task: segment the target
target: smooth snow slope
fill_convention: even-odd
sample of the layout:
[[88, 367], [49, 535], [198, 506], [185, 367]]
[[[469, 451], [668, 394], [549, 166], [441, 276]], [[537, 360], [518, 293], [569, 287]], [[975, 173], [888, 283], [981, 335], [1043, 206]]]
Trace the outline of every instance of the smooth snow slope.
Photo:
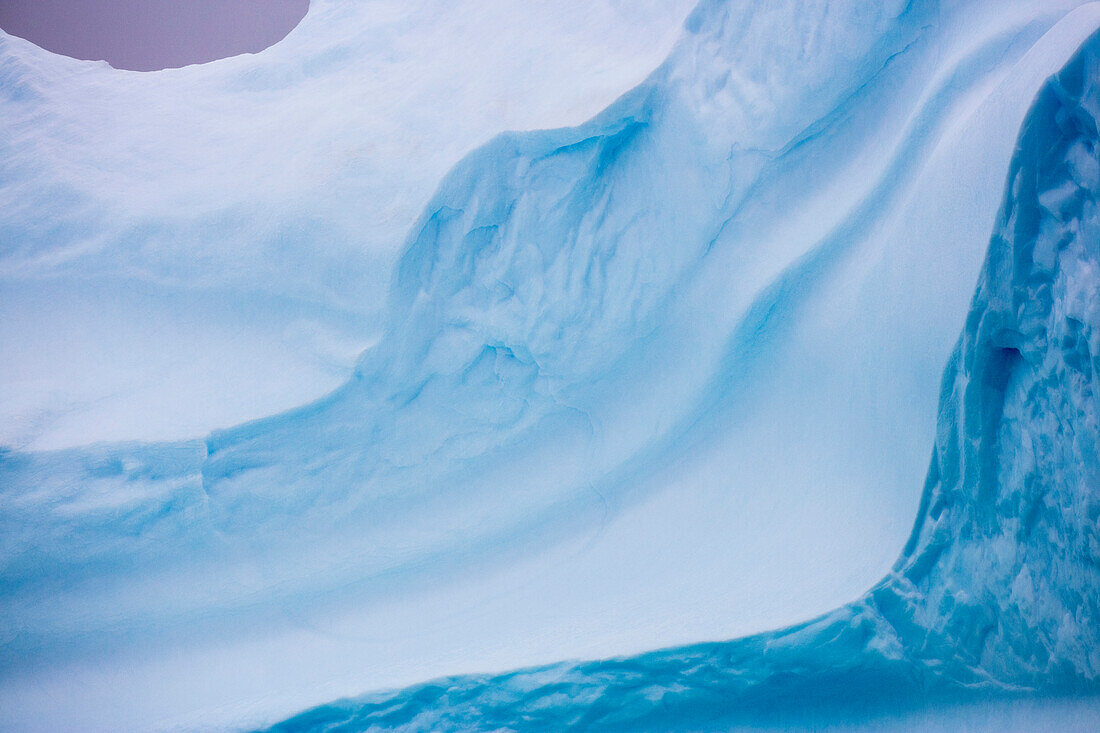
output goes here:
[[109, 440], [186, 438], [298, 405], [328, 392], [350, 377], [358, 353], [377, 338], [386, 284], [407, 232], [443, 174], [468, 152], [503, 130], [578, 124], [639, 82], [668, 56], [691, 0], [362, 0], [314, 0], [305, 19], [283, 40], [263, 52], [163, 72], [135, 73], [57, 56], [0, 31], [0, 344], [0, 444], [37, 451]]
[[319, 403], [190, 442], [110, 445], [55, 452], [8, 452], [0, 462], [0, 610], [8, 633], [0, 650], [0, 722], [29, 729], [202, 727], [272, 720], [323, 699], [450, 674], [611, 655], [760, 631], [811, 616], [855, 596], [889, 568], [911, 525], [936, 414], [936, 384], [968, 306], [1019, 125], [1035, 92], [1100, 22], [1100, 8], [1066, 3], [933, 4], [757, 3], [706, 1], [696, 9], [669, 60], [640, 86], [580, 128], [503, 135], [469, 156], [448, 175], [416, 224], [396, 270], [381, 336], [344, 387]]
[[1098, 34], [1043, 88], [1025, 122], [1008, 176], [1007, 191], [964, 330], [944, 376], [935, 449], [914, 532], [892, 571], [860, 600], [805, 624], [754, 637], [573, 666], [568, 664], [499, 676], [443, 679], [404, 691], [317, 708], [275, 727], [277, 731], [398, 729], [405, 730], [709, 730], [779, 726], [880, 730], [906, 726], [969, 722], [977, 730], [1094, 729], [1100, 722], [1100, 697], [1015, 704], [982, 700], [970, 717], [949, 706], [941, 713], [919, 709], [920, 701], [964, 699], [959, 693], [1100, 692], [1100, 209], [1100, 38]]

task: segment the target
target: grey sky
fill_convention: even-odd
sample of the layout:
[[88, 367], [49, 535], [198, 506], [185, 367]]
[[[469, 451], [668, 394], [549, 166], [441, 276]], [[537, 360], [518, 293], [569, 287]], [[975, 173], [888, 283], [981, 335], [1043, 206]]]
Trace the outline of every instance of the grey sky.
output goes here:
[[106, 59], [113, 67], [143, 71], [182, 66], [264, 49], [286, 36], [306, 14], [309, 0], [0, 0], [0, 28], [9, 33], [25, 38], [50, 51], [82, 59]]

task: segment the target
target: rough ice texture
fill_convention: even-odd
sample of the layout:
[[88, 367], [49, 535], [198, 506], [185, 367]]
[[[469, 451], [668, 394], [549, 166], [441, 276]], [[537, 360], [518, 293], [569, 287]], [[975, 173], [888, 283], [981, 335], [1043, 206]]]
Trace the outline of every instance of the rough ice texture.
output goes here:
[[934, 456], [912, 536], [894, 570], [860, 600], [802, 625], [735, 641], [687, 647], [621, 659], [551, 667], [494, 676], [443, 679], [406, 690], [317, 708], [272, 728], [279, 731], [396, 728], [405, 730], [690, 729], [733, 721], [761, 723], [781, 711], [828, 702], [836, 709], [877, 703], [952, 692], [1097, 691], [1100, 674], [1100, 213], [1096, 210], [1100, 182], [1100, 38], [1094, 37], [1041, 91], [1025, 123], [1009, 173], [1007, 191], [962, 337], [944, 376]]
[[1092, 682], [1100, 673], [1100, 289], [1100, 221], [1096, 206], [1100, 183], [1098, 119], [1100, 108], [1100, 41], [1094, 38], [1041, 92], [1025, 124], [1009, 174], [1005, 201], [959, 347], [945, 373], [935, 454], [914, 533], [894, 574], [869, 596], [868, 603], [892, 625], [916, 660], [961, 683], [1030, 686]]

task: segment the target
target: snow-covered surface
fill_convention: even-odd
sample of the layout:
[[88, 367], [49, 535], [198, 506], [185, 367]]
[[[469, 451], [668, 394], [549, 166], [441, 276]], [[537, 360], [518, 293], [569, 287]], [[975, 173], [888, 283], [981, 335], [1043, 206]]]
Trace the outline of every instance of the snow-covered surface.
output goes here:
[[298, 28], [265, 52], [155, 73], [135, 73], [57, 56], [0, 31], [0, 339], [0, 443], [24, 449], [50, 449], [110, 440], [186, 438], [298, 405], [327, 393], [349, 377], [358, 352], [378, 338], [380, 309], [394, 261], [414, 220], [444, 174], [461, 156], [503, 130], [578, 124], [600, 110], [663, 62], [693, 0], [315, 0]]
[[[506, 134], [470, 154], [448, 174], [414, 226], [396, 266], [377, 337], [346, 384], [325, 399], [274, 417], [185, 442], [110, 444], [52, 452], [7, 451], [0, 460], [0, 612], [5, 620], [0, 659], [0, 723], [26, 728], [191, 728], [267, 722], [326, 699], [453, 674], [620, 654], [757, 632], [814, 616], [857, 596], [889, 570], [911, 527], [937, 421], [937, 386], [969, 307], [1020, 125], [1038, 88], [1100, 24], [1100, 5], [1051, 2], [975, 4], [756, 3], [703, 1], [665, 65], [594, 119], [576, 128]], [[224, 254], [210, 241], [211, 277], [228, 288], [321, 301], [326, 307], [380, 313], [366, 285], [362, 305], [340, 288], [356, 281], [354, 261], [340, 262], [330, 288], [290, 242], [263, 253], [263, 227], [205, 215], [199, 202], [174, 222], [227, 236]], [[650, 657], [681, 686], [748, 666], [774, 638], [794, 640], [774, 664], [785, 670], [804, 659], [800, 639], [835, 632], [841, 657], [890, 681], [898, 660], [863, 652], [885, 621], [864, 599], [790, 635], [755, 637], [714, 658], [708, 648]], [[325, 252], [374, 251], [337, 236], [373, 182], [360, 171], [330, 188], [302, 188], [288, 198], [332, 232], [301, 239]], [[96, 251], [155, 276], [162, 251], [155, 230]], [[532, 673], [519, 673], [516, 685], [467, 678], [469, 706], [531, 688]], [[225, 184], [262, 210], [291, 175], [284, 170], [256, 188]], [[624, 680], [591, 676], [592, 666], [556, 668], [584, 693]], [[335, 326], [321, 342], [338, 355], [356, 341]], [[153, 189], [140, 200], [142, 212], [170, 206]], [[4, 82], [11, 97], [30, 92], [18, 73]], [[766, 658], [733, 687], [768, 677]], [[576, 712], [555, 703], [534, 686], [549, 715]], [[924, 597], [890, 580], [899, 603]], [[45, 251], [34, 263], [70, 261]], [[966, 513], [939, 515], [965, 526]], [[15, 270], [33, 266], [17, 251]], [[161, 275], [179, 275], [168, 257]], [[263, 328], [286, 328], [277, 314]]]

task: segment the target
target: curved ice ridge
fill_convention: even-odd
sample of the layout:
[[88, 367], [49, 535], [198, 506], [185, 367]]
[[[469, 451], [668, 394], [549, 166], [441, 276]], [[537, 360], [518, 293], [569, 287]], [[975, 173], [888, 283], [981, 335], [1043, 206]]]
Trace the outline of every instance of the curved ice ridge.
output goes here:
[[273, 731], [398, 729], [417, 730], [667, 729], [691, 727], [712, 718], [749, 719], [765, 711], [843, 697], [852, 701], [959, 690], [995, 692], [1097, 690], [1100, 679], [1100, 210], [1100, 36], [1094, 36], [1065, 68], [1044, 86], [1027, 117], [1009, 173], [1006, 194], [964, 331], [944, 375], [935, 450], [914, 531], [893, 571], [859, 600], [804, 624], [735, 641], [693, 646], [616, 660], [560, 665], [494, 676], [447, 678], [408, 689], [320, 707], [273, 727]]
[[[42, 609], [76, 589], [103, 614], [85, 613], [81, 624], [121, 615], [143, 623], [254, 603], [258, 593], [280, 600], [411, 568], [456, 566], [531, 536], [549, 541], [591, 526], [630, 498], [630, 461], [642, 460], [710, 408], [714, 353], [683, 360], [680, 354], [722, 344], [751, 309], [758, 289], [774, 298], [767, 285], [817, 244], [795, 237], [778, 252], [743, 252], [730, 277], [744, 277], [725, 313], [685, 330], [695, 315], [665, 310], [691, 281], [698, 297], [714, 285], [699, 274], [711, 252], [731, 240], [747, 198], [817, 151], [813, 142], [859, 135], [857, 103], [891, 94], [898, 78], [911, 80], [933, 59], [934, 41], [920, 36], [935, 9], [932, 3], [800, 4], [757, 14], [751, 4], [706, 1], [693, 14], [678, 52], [647, 81], [597, 118], [579, 128], [504, 135], [467, 158], [441, 184], [396, 270], [384, 339], [362, 358], [354, 380], [324, 400], [281, 415], [212, 434], [205, 440], [158, 445], [111, 445], [39, 454], [8, 453], [0, 463], [0, 479], [9, 498], [0, 508], [2, 576], [21, 628], [6, 657], [67, 625]], [[924, 144], [956, 90], [950, 73], [917, 104], [934, 108], [904, 129], [900, 148]], [[177, 577], [151, 583], [131, 609], [120, 607], [89, 577], [158, 577], [169, 566]], [[1040, 30], [1043, 20], [990, 39], [967, 63], [980, 63]], [[251, 567], [260, 547], [286, 575], [277, 584]], [[501, 501], [501, 477], [519, 472], [526, 484]], [[654, 380], [677, 393], [665, 408], [653, 409]], [[200, 586], [191, 600], [177, 593], [181, 576]], [[870, 214], [864, 209], [838, 229], [848, 233]], [[225, 585], [209, 583], [211, 567], [231, 578]], [[846, 160], [814, 161], [824, 170], [841, 169]]]

